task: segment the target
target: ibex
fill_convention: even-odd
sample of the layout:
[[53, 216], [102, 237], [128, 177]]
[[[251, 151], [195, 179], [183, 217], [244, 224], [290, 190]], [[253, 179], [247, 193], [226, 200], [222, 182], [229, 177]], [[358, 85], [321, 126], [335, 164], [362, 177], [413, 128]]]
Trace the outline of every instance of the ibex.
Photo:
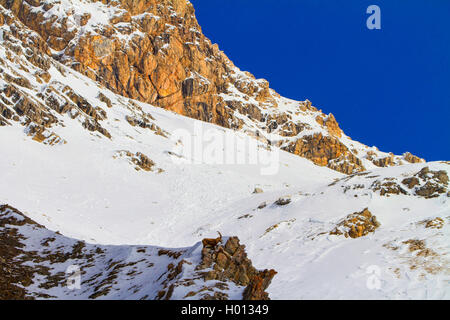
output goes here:
[[219, 237], [217, 238], [206, 238], [202, 240], [203, 247], [210, 247], [214, 248], [217, 244], [222, 242], [222, 234], [219, 232], [218, 231]]

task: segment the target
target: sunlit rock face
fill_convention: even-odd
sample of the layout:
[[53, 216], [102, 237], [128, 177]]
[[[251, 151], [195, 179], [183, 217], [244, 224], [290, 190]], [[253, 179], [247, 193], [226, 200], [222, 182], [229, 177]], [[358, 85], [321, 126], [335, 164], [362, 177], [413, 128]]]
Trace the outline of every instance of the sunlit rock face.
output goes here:
[[[270, 144], [309, 159], [319, 166], [324, 166], [348, 174], [365, 170], [375, 166], [392, 166], [407, 162], [416, 163], [424, 160], [408, 153], [402, 156], [387, 154], [353, 141], [345, 135], [332, 114], [327, 115], [313, 107], [309, 101], [298, 102], [281, 97], [269, 87], [269, 83], [263, 79], [257, 79], [250, 73], [240, 71], [215, 44], [205, 37], [196, 19], [193, 4], [184, 0], [113, 0], [109, 1], [67, 0], [0, 0], [0, 5], [11, 11], [2, 10], [0, 25], [15, 25], [4, 32], [16, 34], [21, 30], [32, 30], [36, 32], [31, 38], [19, 38], [26, 47], [31, 40], [34, 63], [42, 69], [37, 73], [41, 81], [52, 82], [47, 70], [51, 59], [60, 62], [89, 77], [117, 94], [161, 107], [189, 117], [216, 124], [228, 128], [244, 131]], [[39, 117], [52, 102], [45, 101], [41, 107], [34, 107], [35, 103], [28, 104], [24, 111], [39, 108], [30, 121], [36, 124], [34, 131], [42, 135], [45, 128], [52, 124], [52, 119], [42, 121]], [[85, 121], [85, 128], [110, 138], [108, 132], [102, 128], [99, 116]], [[23, 87], [31, 87], [25, 80], [4, 79]], [[3, 125], [14, 116], [6, 111], [0, 120]], [[86, 111], [89, 117], [95, 108], [88, 106]]]

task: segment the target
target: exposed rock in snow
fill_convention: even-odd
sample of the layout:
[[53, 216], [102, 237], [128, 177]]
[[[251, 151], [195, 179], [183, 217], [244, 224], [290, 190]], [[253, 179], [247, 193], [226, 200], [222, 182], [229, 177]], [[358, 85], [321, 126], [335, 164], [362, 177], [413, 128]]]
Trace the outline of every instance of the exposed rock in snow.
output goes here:
[[354, 213], [347, 216], [346, 218], [339, 222], [335, 229], [330, 232], [330, 234], [335, 235], [343, 235], [346, 237], [356, 238], [364, 236], [371, 232], [374, 232], [376, 228], [380, 227], [380, 224], [367, 208], [366, 207], [363, 211]]

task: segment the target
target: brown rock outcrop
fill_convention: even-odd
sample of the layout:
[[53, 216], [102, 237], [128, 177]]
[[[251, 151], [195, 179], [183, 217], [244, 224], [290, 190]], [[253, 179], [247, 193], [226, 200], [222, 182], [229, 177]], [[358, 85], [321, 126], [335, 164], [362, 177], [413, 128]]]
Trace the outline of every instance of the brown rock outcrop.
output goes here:
[[433, 171], [428, 168], [430, 167], [424, 167], [421, 171], [414, 175], [418, 177], [425, 183], [415, 191], [417, 195], [424, 197], [428, 199], [430, 198], [434, 198], [446, 193], [448, 190], [449, 178], [446, 171], [442, 170], [438, 171]]
[[336, 228], [329, 233], [332, 235], [344, 235], [345, 237], [358, 238], [367, 235], [367, 234], [375, 231], [380, 225], [375, 216], [374, 217], [366, 207], [363, 211], [354, 213], [349, 215], [337, 224]]
[[316, 116], [316, 120], [320, 125], [325, 127], [330, 134], [331, 135], [339, 138], [342, 136], [342, 132], [333, 114], [330, 113], [325, 119], [321, 116]]
[[408, 162], [413, 163], [421, 163], [425, 162], [425, 160], [416, 156], [411, 154], [410, 152], [407, 152], [403, 154], [403, 158]]
[[[138, 171], [143, 170], [148, 172], [151, 171], [155, 171], [155, 167], [154, 169], [155, 164], [153, 161], [144, 154], [140, 152], [133, 153], [129, 151], [125, 150], [120, 150], [122, 151], [117, 151], [113, 157], [114, 158], [124, 157], [128, 159], [129, 162], [135, 166], [135, 170]], [[156, 171], [160, 173], [164, 171], [160, 168], [156, 170]]]
[[[424, 228], [435, 229], [442, 229], [446, 223], [444, 219], [440, 217], [435, 217], [437, 218], [430, 219], [426, 219], [418, 223], [419, 225], [423, 225], [426, 227]], [[450, 217], [447, 217], [447, 221], [450, 221]]]
[[408, 193], [403, 187], [392, 178], [386, 178], [382, 180], [378, 180], [374, 181], [370, 187], [373, 191], [380, 191], [380, 195], [383, 196], [389, 197], [391, 195], [401, 195], [399, 194], [407, 195]]
[[202, 261], [197, 269], [202, 270], [208, 268], [214, 269], [204, 273], [204, 280], [217, 280], [221, 281], [230, 280], [239, 285], [246, 286], [243, 298], [246, 300], [269, 300], [268, 294], [264, 291], [267, 289], [277, 272], [273, 269], [269, 270], [259, 271], [254, 268], [250, 259], [248, 259], [245, 250], [245, 245], [241, 245], [237, 237], [230, 237], [225, 244], [218, 243], [214, 246], [208, 243], [204, 244], [202, 252]]
[[[449, 193], [448, 188], [450, 180], [448, 174], [445, 170], [431, 170], [429, 166], [424, 166], [421, 170], [416, 173], [412, 173], [407, 171], [401, 175], [390, 177], [383, 177], [379, 178], [379, 175], [370, 175], [370, 172], [359, 173], [358, 175], [367, 175], [366, 179], [371, 179], [369, 189], [376, 192], [379, 192], [379, 195], [387, 197], [394, 195], [419, 196], [428, 199], [439, 197]], [[349, 185], [342, 186], [345, 192], [348, 190], [365, 189], [365, 183]], [[357, 175], [352, 175], [347, 178], [350, 179]], [[337, 184], [335, 182], [330, 185]]]
[[311, 136], [306, 136], [285, 148], [286, 151], [296, 154], [311, 160], [317, 165], [322, 166], [327, 166], [335, 170], [348, 174], [365, 170], [360, 159], [358, 158], [341, 142], [337, 138], [320, 134], [315, 134]]
[[394, 165], [395, 161], [394, 154], [390, 153], [388, 157], [381, 158], [372, 160], [372, 161], [376, 166], [381, 167], [386, 167]]
[[448, 192], [449, 178], [446, 171], [442, 170], [436, 171], [431, 170], [428, 166], [423, 168], [411, 177], [404, 178], [401, 183], [409, 188], [407, 189], [411, 189], [411, 192], [428, 199], [437, 197]]

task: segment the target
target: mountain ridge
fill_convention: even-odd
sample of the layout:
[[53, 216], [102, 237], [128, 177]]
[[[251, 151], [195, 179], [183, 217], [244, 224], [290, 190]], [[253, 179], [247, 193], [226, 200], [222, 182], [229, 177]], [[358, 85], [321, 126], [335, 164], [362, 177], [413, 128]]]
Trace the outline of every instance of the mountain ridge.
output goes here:
[[[101, 1], [66, 0], [24, 1], [10, 1], [2, 0], [0, 4], [9, 9], [25, 25], [38, 33], [42, 38], [41, 46], [45, 54], [102, 84], [115, 93], [168, 109], [183, 115], [229, 128], [246, 132], [274, 146], [309, 159], [318, 165], [349, 174], [372, 168], [425, 161], [408, 153], [398, 156], [380, 151], [374, 147], [370, 148], [352, 140], [343, 133], [333, 115], [327, 115], [318, 110], [308, 101], [299, 102], [283, 98], [270, 88], [266, 79], [256, 79], [250, 73], [240, 71], [219, 48], [203, 35], [196, 19], [192, 3], [183, 0], [169, 1], [142, 0], [130, 2], [125, 0]], [[98, 123], [92, 123], [85, 126], [100, 129]]]

